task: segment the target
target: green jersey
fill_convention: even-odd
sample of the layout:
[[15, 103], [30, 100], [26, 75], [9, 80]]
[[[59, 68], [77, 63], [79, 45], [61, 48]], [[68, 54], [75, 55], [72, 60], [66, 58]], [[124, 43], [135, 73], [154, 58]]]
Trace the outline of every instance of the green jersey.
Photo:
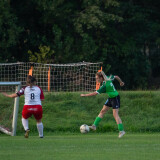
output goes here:
[[[104, 81], [101, 87], [99, 87], [101, 88], [96, 91], [100, 94], [103, 93], [107, 93], [109, 97], [109, 98], [113, 98], [119, 95], [112, 82], [113, 79], [114, 81], [114, 77], [113, 74], [110, 78], [111, 79], [105, 82], [106, 81]], [[110, 77], [106, 77], [108, 78]]]

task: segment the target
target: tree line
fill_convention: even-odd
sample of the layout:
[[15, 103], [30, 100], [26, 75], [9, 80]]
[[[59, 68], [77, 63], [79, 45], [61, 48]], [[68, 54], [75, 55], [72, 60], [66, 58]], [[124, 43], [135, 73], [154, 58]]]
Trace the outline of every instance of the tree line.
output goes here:
[[90, 62], [103, 62], [103, 69], [108, 74], [118, 74], [126, 83], [125, 89], [145, 89], [149, 88], [154, 89], [159, 87], [160, 67], [160, 14], [159, 10], [160, 6], [160, 1], [154, 0], [80, 0], [29, 0], [25, 1], [17, 0], [0, 0], [0, 63], [21, 61], [25, 62], [56, 63], [68, 63], [85, 61]]

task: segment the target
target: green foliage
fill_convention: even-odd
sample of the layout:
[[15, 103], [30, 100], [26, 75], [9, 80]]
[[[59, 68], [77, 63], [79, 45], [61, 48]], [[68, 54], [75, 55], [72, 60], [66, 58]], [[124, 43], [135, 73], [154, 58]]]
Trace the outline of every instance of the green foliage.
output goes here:
[[0, 58], [0, 62], [14, 61], [16, 59], [15, 55], [16, 54], [11, 52], [14, 47], [15, 47], [18, 42], [18, 37], [20, 33], [21, 33], [23, 29], [17, 25], [17, 19], [16, 15], [12, 12], [12, 10], [9, 5], [9, 1], [7, 0], [6, 1], [2, 0], [3, 1], [0, 1], [0, 35], [0, 53], [1, 51]]
[[53, 58], [54, 51], [49, 48], [51, 47], [45, 46], [41, 46], [39, 47], [40, 53], [35, 52], [33, 55], [32, 51], [29, 50], [28, 53], [30, 56], [29, 55], [29, 59], [31, 62], [46, 63], [52, 63], [53, 61], [52, 56]]
[[[160, 56], [159, 52], [160, 26], [160, 16], [159, 11], [160, 5], [159, 1], [144, 0], [140, 1], [106, 0], [72, 0], [68, 1], [62, 0], [57, 1], [49, 0], [32, 0], [22, 1], [18, 0], [10, 1], [8, 0], [4, 1], [0, 1], [0, 45], [0, 62], [9, 61], [7, 62], [26, 61], [30, 61], [52, 63], [68, 63], [84, 61], [96, 62], [101, 61], [104, 63], [103, 68], [105, 72], [112, 74], [117, 74], [125, 80], [126, 85], [126, 89], [130, 89], [145, 88], [149, 87], [148, 79], [151, 77], [159, 77], [160, 75], [159, 68], [160, 70], [159, 62]], [[46, 50], [38, 52], [40, 46]], [[49, 51], [44, 48], [48, 47]]]

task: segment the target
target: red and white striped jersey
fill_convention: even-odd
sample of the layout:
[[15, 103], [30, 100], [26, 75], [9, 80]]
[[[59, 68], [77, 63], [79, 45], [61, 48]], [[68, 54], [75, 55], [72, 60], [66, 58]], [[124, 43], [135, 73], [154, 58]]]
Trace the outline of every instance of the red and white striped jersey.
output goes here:
[[19, 90], [16, 94], [19, 96], [24, 95], [25, 97], [25, 104], [23, 105], [41, 105], [41, 100], [45, 99], [44, 98], [44, 95], [42, 90], [39, 86], [35, 86], [29, 87], [31, 86], [28, 86], [21, 88], [20, 91]]

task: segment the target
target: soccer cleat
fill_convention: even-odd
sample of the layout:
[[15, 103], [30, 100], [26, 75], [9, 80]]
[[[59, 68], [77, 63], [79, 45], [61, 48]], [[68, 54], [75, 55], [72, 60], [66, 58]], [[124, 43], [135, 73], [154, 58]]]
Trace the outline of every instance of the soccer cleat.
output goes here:
[[125, 132], [126, 131], [120, 131], [119, 134], [118, 138], [119, 137], [120, 138], [124, 136]]
[[45, 138], [42, 136], [40, 137], [38, 138]]
[[88, 127], [94, 131], [96, 130], [96, 126], [94, 125]]
[[25, 132], [24, 137], [27, 138], [29, 137], [29, 134], [30, 130], [28, 128]]

